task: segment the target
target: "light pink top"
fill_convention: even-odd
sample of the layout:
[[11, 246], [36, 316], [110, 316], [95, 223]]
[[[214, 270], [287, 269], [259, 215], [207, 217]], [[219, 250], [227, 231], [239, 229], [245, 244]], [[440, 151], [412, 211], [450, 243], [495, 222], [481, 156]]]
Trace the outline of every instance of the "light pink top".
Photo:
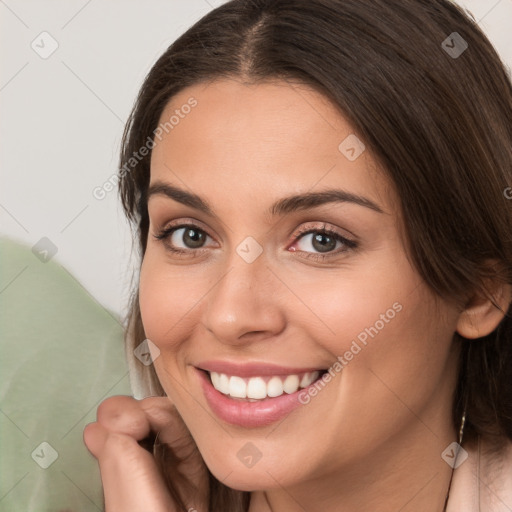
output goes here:
[[506, 448], [496, 453], [490, 453], [484, 441], [481, 437], [475, 449], [466, 449], [469, 457], [458, 467], [454, 471], [447, 512], [512, 512], [512, 443], [509, 442]]

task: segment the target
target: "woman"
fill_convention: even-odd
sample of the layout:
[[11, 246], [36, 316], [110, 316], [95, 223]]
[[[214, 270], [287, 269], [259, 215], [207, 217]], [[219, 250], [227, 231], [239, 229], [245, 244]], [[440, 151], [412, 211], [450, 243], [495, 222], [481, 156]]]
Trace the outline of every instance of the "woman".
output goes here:
[[[136, 389], [149, 398], [113, 397], [99, 406], [98, 421], [85, 428], [85, 442], [100, 463], [107, 510], [274, 511], [433, 511], [512, 510], [512, 422], [512, 204], [503, 192], [512, 184], [512, 87], [500, 59], [477, 25], [456, 6], [444, 0], [234, 0], [207, 14], [173, 44], [150, 70], [126, 128], [121, 160], [120, 191], [125, 212], [137, 230], [142, 260], [127, 326], [127, 349]], [[156, 431], [158, 435], [152, 454], [143, 448]]]

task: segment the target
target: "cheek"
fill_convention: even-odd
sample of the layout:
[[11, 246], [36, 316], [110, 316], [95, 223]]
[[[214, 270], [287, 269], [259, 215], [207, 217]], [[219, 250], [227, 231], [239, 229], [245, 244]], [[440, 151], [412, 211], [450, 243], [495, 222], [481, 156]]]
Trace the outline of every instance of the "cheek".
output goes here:
[[[343, 366], [337, 365], [335, 372], [343, 371], [343, 386], [346, 391], [360, 395], [369, 378], [381, 377], [391, 386], [404, 392], [407, 397], [410, 383], [425, 383], [426, 388], [441, 379], [450, 348], [457, 316], [446, 304], [441, 308], [444, 313], [441, 317], [434, 307], [435, 300], [421, 279], [405, 260], [367, 268], [365, 272], [354, 273], [354, 278], [325, 276], [317, 280], [314, 287], [309, 283], [303, 282], [302, 293], [321, 322], [316, 323], [321, 326], [314, 334], [317, 343], [327, 349], [333, 359], [333, 365], [336, 360]], [[340, 283], [334, 287], [333, 282]]]
[[139, 302], [142, 320], [147, 337], [157, 345], [161, 350], [170, 349], [176, 341], [180, 339], [180, 333], [185, 333], [193, 323], [197, 322], [194, 307], [207, 291], [207, 285], [203, 284], [204, 280], [194, 278], [189, 269], [183, 270], [178, 267], [169, 265], [154, 251], [148, 250], [143, 261], [140, 274], [139, 289]]
[[[341, 274], [326, 274], [314, 280], [294, 281], [297, 295], [304, 298], [304, 302], [311, 311], [306, 316], [319, 326], [312, 335], [318, 344], [324, 346], [335, 357], [351, 350], [357, 352], [356, 341], [363, 349], [370, 341], [379, 337], [398, 323], [404, 308], [404, 298], [412, 283], [400, 279], [398, 275], [375, 268], [360, 272], [348, 272]], [[292, 313], [290, 319], [295, 318]]]
[[159, 355], [154, 362], [154, 369], [163, 388], [172, 401], [177, 404], [181, 403], [180, 394], [181, 385], [177, 385], [177, 380], [181, 380], [182, 370], [177, 355], [185, 346], [182, 341], [188, 339], [190, 333], [198, 322], [197, 313], [199, 308], [195, 307], [208, 290], [199, 286], [204, 280], [191, 279], [189, 269], [185, 270], [178, 267], [169, 265], [155, 249], [147, 249], [141, 268], [139, 283], [139, 303], [142, 321], [146, 337], [154, 343], [160, 351]]
[[[456, 316], [447, 314], [440, 317], [435, 311], [433, 298], [423, 285], [412, 290], [404, 284], [403, 288], [395, 288], [391, 295], [375, 290], [367, 301], [344, 311], [345, 326], [339, 320], [338, 327], [341, 333], [346, 326], [346, 332], [338, 336], [337, 355], [342, 357], [341, 379], [337, 381], [339, 386], [338, 405], [342, 408], [349, 406], [354, 411], [361, 407], [360, 413], [364, 418], [364, 409], [371, 408], [384, 419], [387, 415], [388, 408], [396, 407], [396, 415], [403, 413], [403, 403], [414, 410], [421, 410], [442, 385], [448, 375], [447, 370]], [[360, 404], [353, 402], [357, 395]]]

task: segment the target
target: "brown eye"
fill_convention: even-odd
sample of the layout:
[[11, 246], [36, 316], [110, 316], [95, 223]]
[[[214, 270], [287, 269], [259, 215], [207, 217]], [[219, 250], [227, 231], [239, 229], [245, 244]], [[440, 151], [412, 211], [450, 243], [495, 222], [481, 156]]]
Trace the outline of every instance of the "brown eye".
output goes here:
[[[200, 230], [189, 227], [179, 229], [175, 231], [174, 235], [177, 235], [178, 240], [180, 240], [189, 248], [193, 249], [201, 247], [206, 239], [207, 235]], [[178, 236], [178, 234], [182, 229], [184, 230], [182, 234]]]
[[308, 223], [300, 228], [298, 232], [294, 234], [294, 244], [287, 249], [299, 253], [301, 257], [322, 263], [330, 258], [338, 258], [346, 256], [359, 248], [359, 242], [345, 236], [334, 227], [328, 227], [327, 223], [316, 224]]
[[345, 251], [351, 248], [355, 248], [357, 244], [335, 232], [322, 229], [311, 229], [297, 237], [298, 250], [305, 252], [330, 253], [334, 251], [338, 248], [339, 250], [334, 253]]
[[322, 252], [328, 252], [336, 248], [336, 244], [337, 242], [336, 238], [328, 234], [323, 233], [319, 233], [312, 237], [312, 245], [317, 251]]
[[191, 224], [180, 224], [182, 225], [168, 227], [156, 235], [154, 235], [155, 238], [164, 242], [166, 247], [173, 252], [182, 253], [202, 249], [209, 236], [206, 232], [195, 225]]

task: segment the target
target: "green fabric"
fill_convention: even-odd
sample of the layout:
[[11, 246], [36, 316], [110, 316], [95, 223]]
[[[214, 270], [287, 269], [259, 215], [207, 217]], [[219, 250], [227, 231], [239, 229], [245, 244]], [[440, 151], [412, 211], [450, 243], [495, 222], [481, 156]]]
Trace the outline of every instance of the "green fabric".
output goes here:
[[[103, 501], [100, 475], [96, 460], [88, 451], [83, 442], [83, 429], [86, 424], [95, 420], [97, 406], [106, 397], [119, 394], [131, 394], [122, 340], [122, 328], [116, 315], [106, 310], [85, 289], [58, 261], [58, 255], [44, 263], [29, 248], [8, 239], [0, 239], [0, 512], [95, 512], [102, 509]], [[47, 469], [40, 467], [51, 461], [52, 449], [59, 455]]]

